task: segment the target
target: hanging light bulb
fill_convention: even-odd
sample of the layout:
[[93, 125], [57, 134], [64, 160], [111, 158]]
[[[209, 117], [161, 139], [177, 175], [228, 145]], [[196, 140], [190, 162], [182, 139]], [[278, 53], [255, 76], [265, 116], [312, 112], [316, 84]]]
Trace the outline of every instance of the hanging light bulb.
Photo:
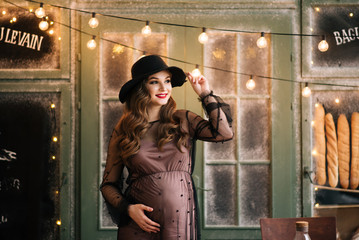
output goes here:
[[146, 56], [146, 51], [143, 51], [143, 54], [136, 60], [138, 60]]
[[44, 9], [43, 8], [43, 3], [40, 3], [40, 7], [36, 9], [35, 14], [38, 18], [43, 18], [46, 14]]
[[198, 40], [201, 44], [205, 44], [208, 40], [208, 36], [206, 32], [206, 28], [203, 27], [202, 29], [202, 33], [199, 35]]
[[3, 10], [2, 13], [2, 15], [6, 15], [6, 10]]
[[44, 17], [40, 23], [39, 22], [39, 27], [42, 31], [46, 31], [49, 27], [49, 24], [45, 19]]
[[264, 32], [261, 32], [261, 36], [257, 41], [256, 43], [259, 48], [263, 48], [267, 47], [267, 41], [265, 37], [264, 36]]
[[254, 89], [256, 85], [254, 79], [253, 81], [253, 77], [251, 74], [250, 78], [246, 83], [246, 85], [247, 89], [252, 90]]
[[13, 22], [16, 22], [17, 20], [16, 16], [15, 18], [14, 16], [12, 19]]
[[146, 36], [150, 35], [152, 31], [151, 30], [150, 26], [149, 25], [149, 21], [146, 21], [146, 24], [144, 28], [143, 26], [141, 33], [142, 31], [142, 34]]
[[315, 156], [317, 155], [317, 150], [315, 149], [312, 150], [312, 155]]
[[308, 86], [308, 83], [305, 83], [305, 86], [302, 91], [302, 96], [305, 97], [309, 97], [311, 94], [311, 90]]
[[338, 104], [340, 103], [340, 99], [338, 97], [335, 99], [335, 103]]
[[99, 25], [99, 21], [98, 20], [95, 16], [96, 14], [94, 11], [92, 14], [92, 18], [90, 19], [88, 23], [91, 28], [95, 28]]
[[198, 77], [202, 74], [201, 73], [199, 69], [199, 65], [197, 64], [195, 68], [191, 73], [193, 76], [194, 77]]
[[54, 33], [54, 30], [52, 29], [47, 32], [51, 35], [55, 34]]
[[327, 43], [325, 35], [323, 35], [322, 40], [318, 45], [318, 49], [322, 52], [326, 52], [328, 50], [329, 46], [328, 41]]
[[95, 49], [97, 44], [96, 45], [95, 36], [93, 36], [92, 39], [87, 42], [87, 47], [91, 50]]

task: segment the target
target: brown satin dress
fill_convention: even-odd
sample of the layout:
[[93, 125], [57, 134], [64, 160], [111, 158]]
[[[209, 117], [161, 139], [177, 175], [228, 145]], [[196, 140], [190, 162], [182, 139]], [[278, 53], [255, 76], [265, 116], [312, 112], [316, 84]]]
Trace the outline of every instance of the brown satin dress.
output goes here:
[[[173, 141], [165, 145], [162, 152], [158, 150], [157, 144], [149, 139], [142, 139], [140, 151], [131, 160], [131, 186], [128, 194], [135, 202], [144, 204], [153, 208], [153, 212], [148, 212], [147, 215], [150, 219], [160, 224], [160, 233], [145, 233], [135, 222], [131, 221], [129, 225], [120, 228], [118, 232], [118, 239], [164, 239], [168, 240], [177, 239], [195, 239], [195, 206], [191, 176], [191, 161], [189, 149], [182, 147], [182, 152], [179, 151]], [[155, 131], [159, 123], [155, 122], [149, 131], [150, 136]]]

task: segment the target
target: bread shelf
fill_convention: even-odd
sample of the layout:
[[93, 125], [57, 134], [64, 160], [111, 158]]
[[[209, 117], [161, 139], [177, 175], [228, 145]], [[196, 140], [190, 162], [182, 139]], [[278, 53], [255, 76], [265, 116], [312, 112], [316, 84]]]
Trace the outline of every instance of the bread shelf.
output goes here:
[[316, 206], [315, 204], [314, 209], [330, 209], [345, 208], [359, 208], [359, 205], [322, 205]]
[[336, 188], [325, 186], [317, 185], [313, 185], [314, 187], [314, 189], [322, 189], [335, 191], [346, 192], [359, 193], [359, 190], [347, 189], [340, 188]]

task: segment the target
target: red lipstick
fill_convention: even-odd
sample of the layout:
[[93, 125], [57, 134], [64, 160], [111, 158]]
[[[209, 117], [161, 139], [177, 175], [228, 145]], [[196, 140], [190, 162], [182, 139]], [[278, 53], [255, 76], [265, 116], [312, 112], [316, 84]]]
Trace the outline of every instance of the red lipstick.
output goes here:
[[157, 94], [156, 97], [160, 98], [163, 99], [161, 98], [166, 98], [168, 94], [166, 93], [162, 93], [164, 94]]

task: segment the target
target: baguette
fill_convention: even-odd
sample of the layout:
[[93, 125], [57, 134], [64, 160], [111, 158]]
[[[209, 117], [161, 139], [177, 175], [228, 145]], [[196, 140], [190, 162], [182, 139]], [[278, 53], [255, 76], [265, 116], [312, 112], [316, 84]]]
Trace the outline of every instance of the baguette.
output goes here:
[[315, 145], [314, 149], [316, 152], [313, 156], [315, 160], [316, 168], [315, 173], [316, 171], [316, 180], [318, 185], [324, 185], [326, 182], [326, 165], [325, 158], [326, 148], [326, 144], [324, 126], [324, 120], [325, 112], [323, 107], [321, 104], [317, 104], [315, 109], [314, 120], [314, 131]]
[[337, 124], [338, 138], [338, 156], [339, 176], [340, 186], [346, 190], [349, 186], [349, 175], [350, 153], [350, 131], [348, 122], [346, 117], [344, 114], [340, 114]]
[[327, 113], [325, 117], [325, 129], [327, 141], [327, 163], [328, 177], [329, 185], [332, 187], [336, 187], [338, 183], [338, 158], [337, 141], [336, 130], [332, 114], [331, 113]]
[[350, 187], [351, 189], [355, 189], [358, 187], [359, 183], [359, 114], [358, 112], [354, 112], [351, 117], [351, 126], [352, 150], [351, 164], [350, 183]]

